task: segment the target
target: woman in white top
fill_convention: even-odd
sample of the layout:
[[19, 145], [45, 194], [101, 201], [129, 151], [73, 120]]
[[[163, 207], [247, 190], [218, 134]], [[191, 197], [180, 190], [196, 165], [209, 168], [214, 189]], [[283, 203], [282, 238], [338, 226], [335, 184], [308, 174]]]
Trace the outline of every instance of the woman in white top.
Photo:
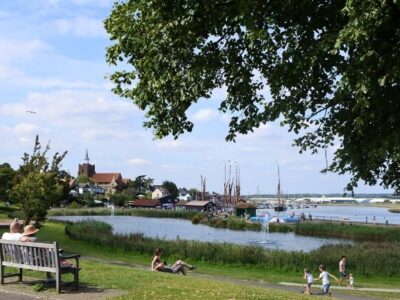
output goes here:
[[335, 279], [338, 283], [338, 278], [331, 274], [326, 271], [326, 266], [322, 264], [319, 267], [320, 272], [321, 272], [319, 276], [315, 281], [323, 279], [322, 280], [322, 286], [323, 294], [326, 295], [330, 295], [331, 293], [329, 292], [330, 284], [329, 277], [331, 277]]

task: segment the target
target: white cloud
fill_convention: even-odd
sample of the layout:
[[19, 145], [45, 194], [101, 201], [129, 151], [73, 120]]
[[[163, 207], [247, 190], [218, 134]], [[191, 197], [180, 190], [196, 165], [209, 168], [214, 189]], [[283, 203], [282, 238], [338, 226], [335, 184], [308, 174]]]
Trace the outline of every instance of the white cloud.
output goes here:
[[23, 134], [35, 132], [40, 128], [36, 125], [31, 123], [20, 123], [16, 125], [14, 129], [15, 134]]
[[57, 19], [50, 22], [50, 24], [57, 33], [64, 35], [68, 34], [72, 34], [79, 37], [105, 37], [106, 35], [102, 20], [94, 18], [83, 16], [79, 16], [72, 19]]
[[0, 80], [8, 80], [14, 78], [15, 78], [21, 75], [21, 72], [15, 67], [5, 64], [0, 63]]
[[156, 145], [158, 148], [165, 149], [175, 149], [182, 148], [184, 145], [184, 143], [178, 140], [158, 140], [156, 141]]
[[204, 108], [206, 109], [202, 109], [195, 113], [194, 112], [193, 119], [194, 121], [205, 122], [212, 120], [216, 118], [217, 118], [218, 114], [215, 110], [208, 108]]
[[32, 57], [34, 55], [38, 53], [51, 50], [52, 48], [50, 45], [39, 39], [28, 39], [23, 41], [0, 38], [0, 56], [3, 62], [6, 61], [29, 61]]
[[128, 164], [135, 166], [141, 166], [150, 165], [153, 163], [149, 160], [140, 158], [133, 158], [128, 160]]
[[73, 3], [80, 6], [93, 6], [106, 7], [111, 6], [111, 4], [115, 1], [113, 0], [71, 0], [72, 2]]

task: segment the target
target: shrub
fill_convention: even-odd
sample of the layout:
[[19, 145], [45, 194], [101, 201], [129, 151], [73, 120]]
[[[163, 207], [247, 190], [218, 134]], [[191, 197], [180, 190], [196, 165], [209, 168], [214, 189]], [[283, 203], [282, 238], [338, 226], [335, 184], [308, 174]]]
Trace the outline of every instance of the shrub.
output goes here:
[[195, 214], [197, 215], [192, 216], [191, 220], [192, 224], [199, 224], [202, 219], [202, 216], [199, 214]]

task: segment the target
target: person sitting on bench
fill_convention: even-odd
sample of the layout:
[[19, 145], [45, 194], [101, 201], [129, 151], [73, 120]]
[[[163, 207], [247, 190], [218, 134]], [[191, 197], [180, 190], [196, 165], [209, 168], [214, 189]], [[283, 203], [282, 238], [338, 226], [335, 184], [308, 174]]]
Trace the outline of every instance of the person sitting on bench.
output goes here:
[[195, 269], [196, 267], [192, 265], [188, 264], [181, 260], [176, 261], [172, 266], [167, 266], [166, 262], [162, 263], [161, 261], [161, 257], [162, 251], [160, 248], [156, 248], [154, 252], [154, 256], [151, 265], [151, 270], [153, 271], [157, 271], [175, 273], [180, 273], [180, 272], [184, 275], [186, 274], [185, 269], [185, 267], [191, 270]]

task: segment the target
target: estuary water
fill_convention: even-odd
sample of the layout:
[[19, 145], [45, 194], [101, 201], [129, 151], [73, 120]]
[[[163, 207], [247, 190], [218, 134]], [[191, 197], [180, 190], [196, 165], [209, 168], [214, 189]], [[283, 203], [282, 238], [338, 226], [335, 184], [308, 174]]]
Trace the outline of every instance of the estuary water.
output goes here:
[[227, 229], [219, 229], [200, 224], [194, 225], [188, 220], [164, 218], [152, 218], [129, 216], [58, 216], [50, 218], [57, 220], [66, 220], [74, 222], [88, 219], [102, 221], [106, 222], [113, 226], [114, 233], [120, 233], [124, 234], [131, 233], [143, 233], [145, 236], [154, 238], [156, 237], [168, 240], [182, 239], [189, 240], [194, 240], [210, 242], [225, 242], [250, 245], [258, 245], [270, 249], [276, 249], [288, 251], [309, 251], [329, 243], [352, 243], [348, 240], [333, 238], [321, 238], [315, 237], [297, 236], [293, 233], [272, 233], [249, 231], [238, 231]]
[[[349, 221], [366, 223], [364, 222], [373, 223], [375, 218], [375, 224], [385, 224], [386, 220], [390, 224], [400, 224], [400, 213], [393, 213], [389, 212], [387, 208], [376, 207], [354, 206], [328, 206], [322, 205], [317, 207], [288, 209], [284, 214], [290, 215], [294, 213], [295, 215], [299, 215], [303, 213], [308, 217], [309, 213], [315, 218], [323, 219], [327, 220], [331, 219], [335, 221], [347, 219], [345, 220]], [[257, 211], [257, 214], [260, 214], [266, 211], [272, 216], [273, 216], [278, 214], [272, 210], [274, 209], [261, 209]]]

